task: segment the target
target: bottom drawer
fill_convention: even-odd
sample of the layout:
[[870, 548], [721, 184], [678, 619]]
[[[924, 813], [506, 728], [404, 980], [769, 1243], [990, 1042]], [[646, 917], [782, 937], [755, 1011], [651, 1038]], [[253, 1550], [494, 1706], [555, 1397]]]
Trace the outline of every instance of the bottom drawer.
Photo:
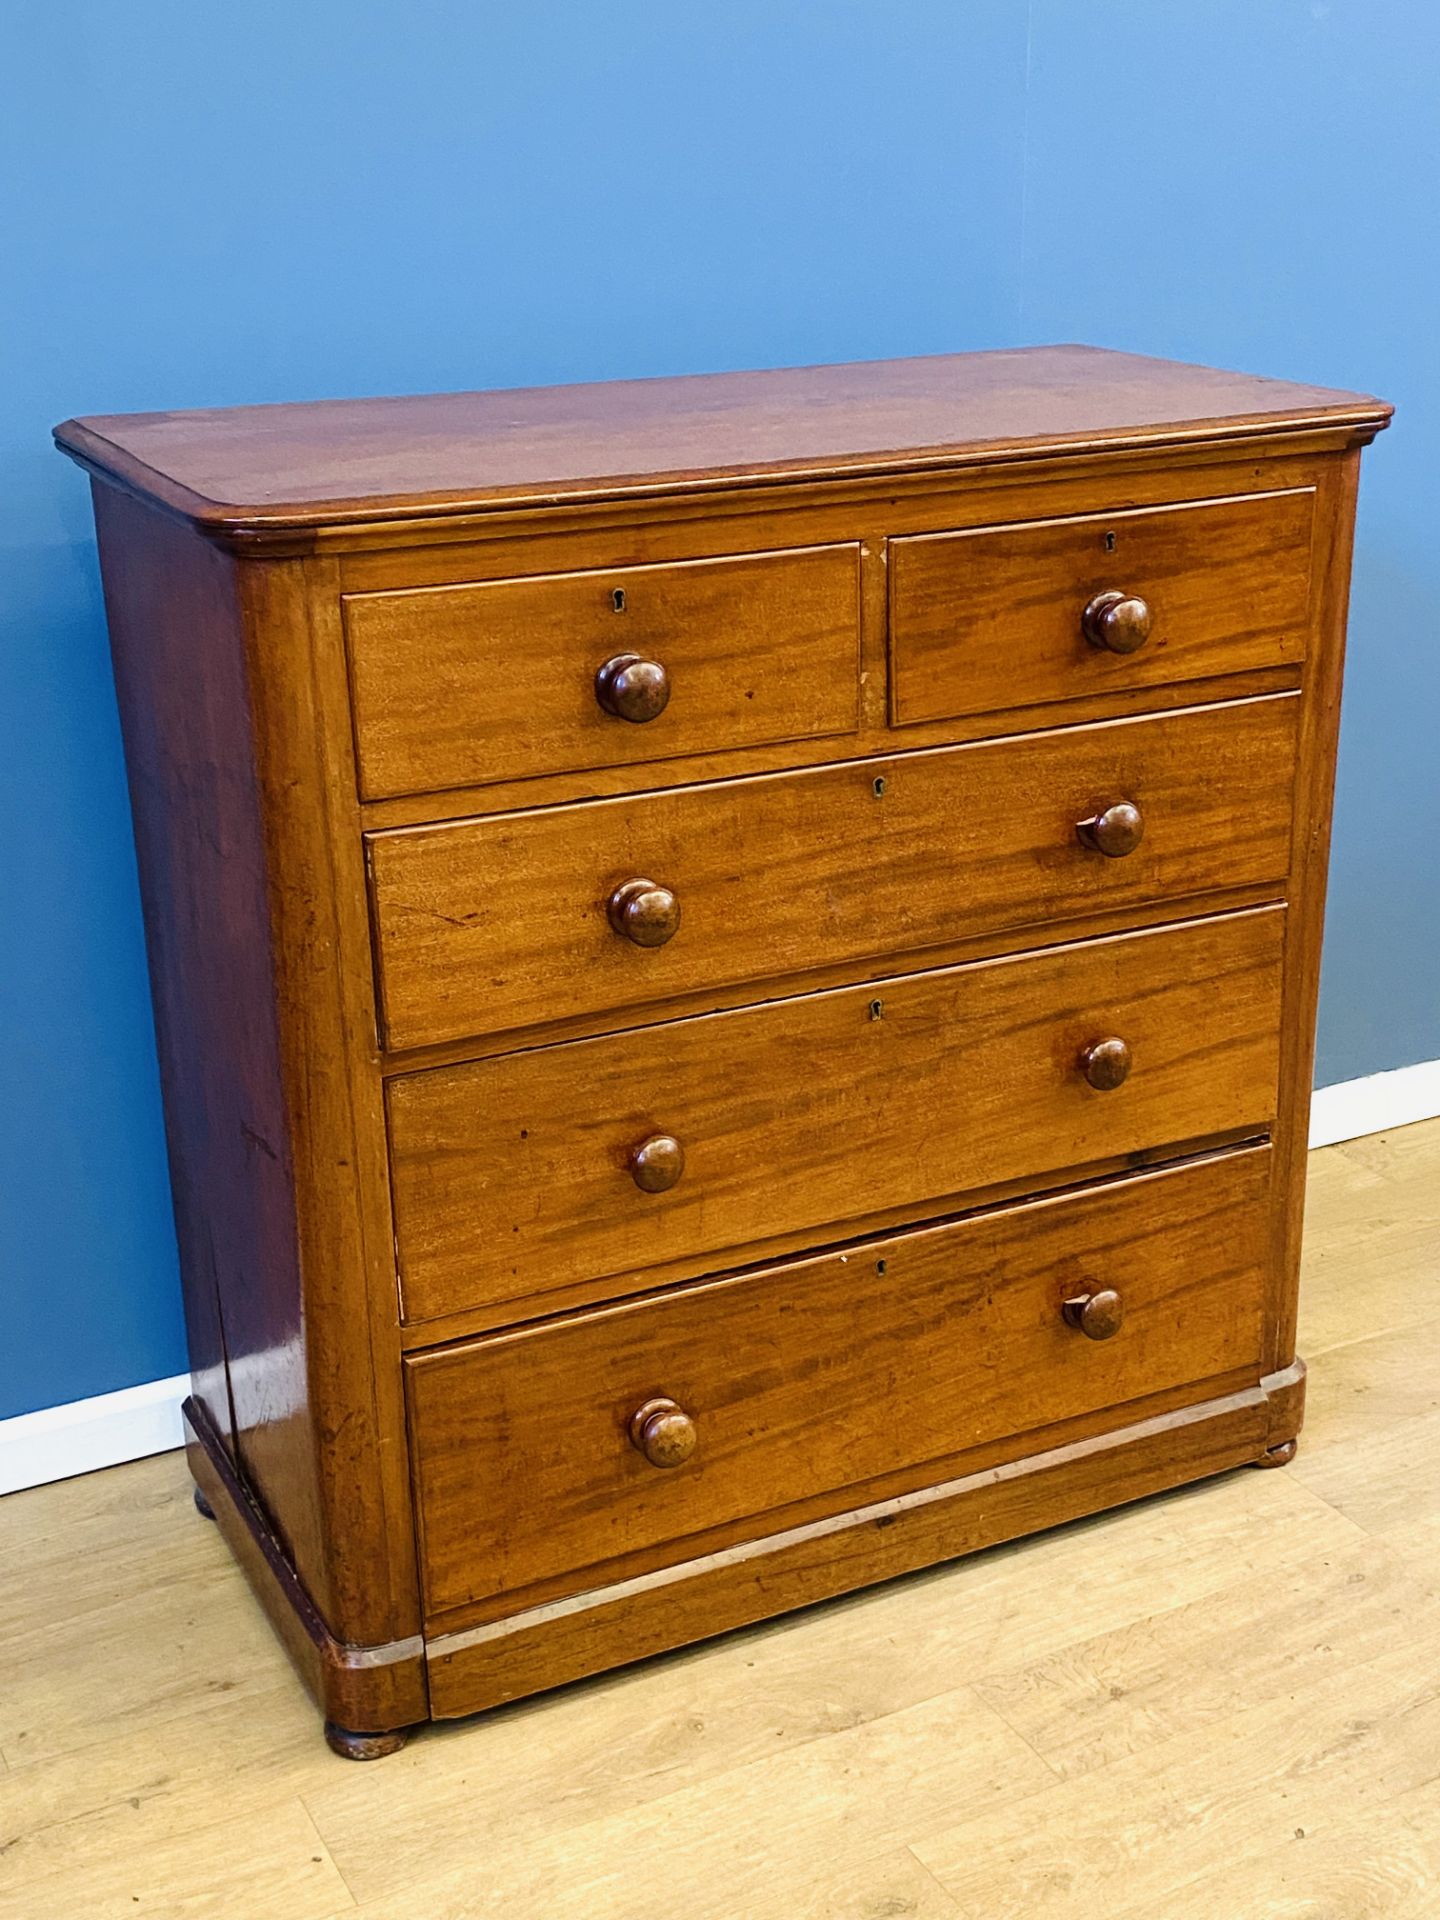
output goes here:
[[[1259, 1146], [919, 1230], [413, 1357], [406, 1365], [428, 1616], [499, 1611], [497, 1596], [552, 1597], [685, 1556], [676, 1543], [706, 1533], [708, 1548], [773, 1530], [780, 1508], [843, 1512], [865, 1486], [884, 1479], [888, 1492], [946, 1477], [940, 1465], [965, 1451], [1159, 1392], [1261, 1366], [1271, 1154]], [[1074, 1302], [1089, 1297], [1088, 1326], [1076, 1326]]]

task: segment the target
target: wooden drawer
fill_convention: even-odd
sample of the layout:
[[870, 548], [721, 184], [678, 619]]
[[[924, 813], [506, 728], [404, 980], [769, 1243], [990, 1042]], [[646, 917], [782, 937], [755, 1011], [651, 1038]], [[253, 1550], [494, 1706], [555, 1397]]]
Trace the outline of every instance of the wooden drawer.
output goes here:
[[[655, 1002], [701, 989], [766, 982], [830, 964], [910, 954], [975, 935], [1152, 903], [1165, 913], [1177, 900], [1232, 886], [1283, 884], [1288, 869], [1299, 698], [1282, 695], [1242, 703], [627, 798], [375, 834], [368, 839], [384, 1044], [399, 1049]], [[680, 928], [663, 946], [639, 946], [612, 925], [606, 904], [629, 880], [655, 881], [679, 902]], [[1123, 799], [1141, 807], [1145, 836], [1129, 856], [1107, 857], [1082, 845], [1076, 823]]]
[[[1262, 1147], [995, 1212], [413, 1358], [405, 1369], [420, 1502], [427, 1612], [433, 1615], [543, 1585], [547, 1595], [596, 1583], [595, 1568], [637, 1556], [647, 1565], [685, 1552], [775, 1530], [782, 1509], [843, 1510], [876, 1480], [888, 1491], [945, 1477], [945, 1461], [1013, 1434], [1018, 1457], [1026, 1432], [1110, 1408], [1163, 1391], [1261, 1365], [1270, 1153]], [[629, 1436], [633, 1415], [663, 1396], [693, 1423], [694, 1453], [675, 1467], [654, 1467]], [[1108, 1339], [1087, 1338], [1064, 1318], [1064, 1303], [1107, 1291], [1119, 1294], [1122, 1324]], [[672, 1415], [671, 1442], [691, 1437]]]
[[[838, 734], [855, 728], [858, 696], [858, 546], [847, 544], [739, 557], [500, 580], [478, 584], [347, 595], [344, 600], [360, 783], [363, 796], [377, 798], [537, 774], [641, 763], [679, 755]], [[624, 653], [662, 665], [671, 691], [663, 712], [645, 721], [627, 720], [603, 709], [597, 695], [597, 669]]]
[[[1309, 489], [891, 540], [889, 544], [891, 715], [898, 725], [1205, 678], [1252, 669], [1297, 665], [1305, 654], [1309, 621], [1313, 494]], [[1136, 651], [1121, 654], [1086, 638], [1084, 613], [1095, 597], [1107, 592], [1140, 597], [1149, 609], [1150, 633]]]
[[[842, 1237], [858, 1220], [939, 1203], [1002, 1181], [1045, 1178], [1177, 1142], [1268, 1126], [1276, 1107], [1283, 908], [1266, 909], [987, 962], [397, 1077], [387, 1088], [396, 1230], [404, 1311], [411, 1321], [536, 1297], [585, 1282], [591, 1299], [638, 1287], [648, 1269], [673, 1277], [733, 1264], [739, 1248], [803, 1231]], [[1079, 1069], [1080, 1050], [1105, 1035], [1126, 1040], [1135, 1065], [1124, 1085], [1096, 1092]], [[674, 1167], [666, 1147], [634, 1159], [643, 1142], [676, 1139], [685, 1154], [683, 1173], [666, 1191], [642, 1190]]]

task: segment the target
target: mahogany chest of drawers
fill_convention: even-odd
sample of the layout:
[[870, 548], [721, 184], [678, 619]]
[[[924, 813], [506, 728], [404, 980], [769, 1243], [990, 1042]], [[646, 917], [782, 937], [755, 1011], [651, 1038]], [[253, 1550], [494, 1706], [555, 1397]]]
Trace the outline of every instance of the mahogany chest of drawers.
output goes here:
[[775, 373], [67, 422], [58, 443], [91, 471], [136, 821], [195, 1385], [186, 1416], [195, 1480], [347, 1753], [388, 1752], [415, 1722], [468, 1712], [1233, 1465], [1287, 1460], [1302, 1417], [1294, 1309], [1318, 952], [1358, 450], [1389, 418], [1374, 399], [1072, 347]]

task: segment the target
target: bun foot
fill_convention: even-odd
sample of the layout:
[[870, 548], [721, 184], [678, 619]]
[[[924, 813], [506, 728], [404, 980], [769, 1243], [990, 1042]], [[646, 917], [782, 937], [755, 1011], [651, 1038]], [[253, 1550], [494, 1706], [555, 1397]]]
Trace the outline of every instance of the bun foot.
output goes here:
[[1296, 1456], [1298, 1441], [1293, 1438], [1262, 1453], [1254, 1463], [1258, 1468], [1273, 1468], [1288, 1465]]
[[409, 1736], [410, 1728], [368, 1733], [353, 1732], [327, 1720], [324, 1726], [325, 1738], [332, 1751], [344, 1758], [359, 1761], [373, 1760], [396, 1753], [404, 1747]]
[[216, 1518], [214, 1510], [206, 1495], [197, 1484], [193, 1490], [193, 1497], [195, 1508], [201, 1516], [213, 1522]]

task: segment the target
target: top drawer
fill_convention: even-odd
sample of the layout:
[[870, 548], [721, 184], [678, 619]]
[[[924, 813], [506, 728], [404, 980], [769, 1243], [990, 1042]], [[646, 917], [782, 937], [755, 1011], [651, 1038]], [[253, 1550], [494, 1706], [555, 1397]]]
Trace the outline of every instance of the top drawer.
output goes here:
[[[541, 774], [639, 763], [675, 756], [840, 734], [856, 725], [858, 692], [858, 545], [848, 544], [733, 557], [344, 596], [361, 794], [372, 799]], [[629, 654], [644, 664], [633, 687], [596, 680], [605, 665]]]
[[897, 539], [889, 542], [891, 718], [898, 725], [1300, 663], [1306, 650], [1314, 493], [1307, 489]]

